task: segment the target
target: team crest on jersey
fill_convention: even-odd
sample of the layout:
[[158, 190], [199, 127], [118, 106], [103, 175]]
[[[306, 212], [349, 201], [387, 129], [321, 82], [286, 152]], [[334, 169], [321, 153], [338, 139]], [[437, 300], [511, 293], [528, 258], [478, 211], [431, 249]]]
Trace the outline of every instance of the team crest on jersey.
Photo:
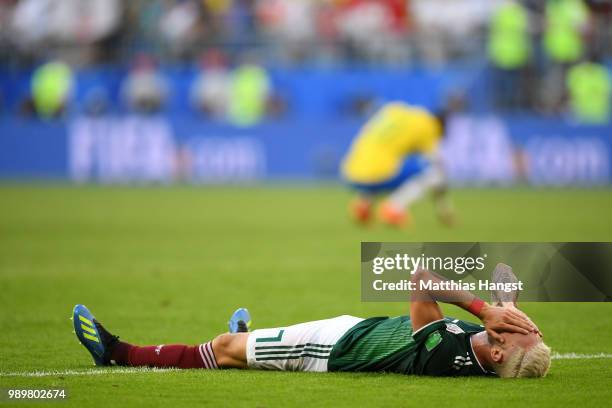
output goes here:
[[439, 345], [442, 340], [442, 336], [441, 335], [437, 330], [429, 335], [425, 343], [425, 346], [428, 352], [429, 352]]
[[446, 323], [446, 330], [451, 333], [456, 334], [458, 334], [465, 333], [463, 329], [462, 329], [457, 325], [453, 323]]

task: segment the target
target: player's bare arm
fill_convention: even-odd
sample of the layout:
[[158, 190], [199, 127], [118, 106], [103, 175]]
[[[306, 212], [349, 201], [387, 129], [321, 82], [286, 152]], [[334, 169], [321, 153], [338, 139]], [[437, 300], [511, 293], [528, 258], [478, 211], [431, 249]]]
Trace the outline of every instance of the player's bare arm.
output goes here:
[[432, 322], [442, 319], [443, 315], [437, 302], [451, 303], [473, 314], [482, 321], [488, 334], [497, 340], [503, 343], [504, 339], [501, 333], [505, 332], [525, 334], [532, 332], [538, 332], [537, 326], [523, 313], [516, 308], [505, 308], [492, 306], [479, 299], [473, 294], [467, 291], [455, 290], [430, 290], [419, 284], [422, 281], [431, 281], [435, 283], [439, 283], [445, 280], [432, 272], [421, 269], [414, 274], [412, 280], [416, 284], [411, 292], [410, 314], [414, 331], [418, 330]]

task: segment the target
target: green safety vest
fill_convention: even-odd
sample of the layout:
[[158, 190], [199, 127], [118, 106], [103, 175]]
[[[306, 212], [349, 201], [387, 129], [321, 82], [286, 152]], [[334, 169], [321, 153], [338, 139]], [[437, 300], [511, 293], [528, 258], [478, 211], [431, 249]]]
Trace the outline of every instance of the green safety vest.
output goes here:
[[527, 11], [518, 3], [513, 2], [502, 5], [496, 12], [491, 23], [488, 47], [489, 57], [495, 66], [505, 69], [516, 69], [525, 65], [529, 59], [531, 51], [531, 47], [528, 29], [529, 24]]
[[580, 25], [584, 24], [588, 17], [588, 11], [582, 0], [549, 0], [546, 7], [546, 29], [544, 37], [544, 47], [551, 59], [561, 63], [568, 63], [576, 61], [582, 56], [583, 50], [583, 43], [579, 29]]
[[35, 70], [32, 78], [31, 87], [33, 101], [37, 112], [43, 117], [48, 118], [53, 116], [65, 101], [71, 91], [72, 83], [72, 71], [70, 67], [64, 63], [60, 62], [49, 62], [39, 67]]
[[611, 88], [610, 75], [606, 67], [596, 63], [585, 62], [572, 67], [568, 73], [567, 82], [570, 98], [570, 103], [575, 115], [581, 122], [591, 124], [607, 124], [610, 118], [610, 104]]
[[266, 71], [262, 68], [255, 65], [244, 65], [237, 68], [232, 75], [230, 106], [230, 121], [236, 125], [241, 126], [251, 126], [256, 124], [264, 117], [269, 93], [269, 80]]

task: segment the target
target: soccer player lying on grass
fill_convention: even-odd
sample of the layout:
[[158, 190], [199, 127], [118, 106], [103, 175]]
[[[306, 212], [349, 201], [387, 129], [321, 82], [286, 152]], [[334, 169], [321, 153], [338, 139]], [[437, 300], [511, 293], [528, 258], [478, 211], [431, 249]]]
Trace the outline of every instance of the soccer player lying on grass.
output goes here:
[[[496, 375], [502, 377], [544, 377], [550, 365], [550, 349], [543, 343], [538, 329], [525, 314], [512, 306], [504, 307], [491, 306], [466, 291], [439, 291], [417, 290], [412, 293], [409, 317], [363, 319], [347, 315], [325, 320], [304, 323], [285, 327], [219, 335], [213, 340], [197, 346], [178, 345], [138, 346], [119, 341], [118, 337], [112, 335], [94, 318], [84, 306], [76, 305], [74, 312], [74, 326], [78, 338], [92, 355], [97, 365], [109, 365], [216, 369], [221, 368], [232, 368], [322, 372], [331, 371], [380, 372], [441, 376]], [[447, 301], [471, 312], [483, 322], [483, 326], [443, 316], [437, 301]], [[440, 277], [426, 271], [418, 271], [413, 280], [432, 280], [440, 282]], [[242, 322], [243, 331], [246, 325]]]
[[421, 108], [408, 105], [400, 101], [387, 104], [369, 120], [354, 140], [350, 149], [342, 164], [342, 177], [358, 194], [350, 207], [351, 215], [356, 222], [366, 224], [372, 219], [372, 208], [377, 197], [387, 195], [379, 207], [379, 216], [382, 222], [394, 227], [402, 227], [410, 222], [407, 212], [410, 206], [428, 192], [432, 192], [438, 217], [444, 224], [452, 224], [454, 219], [452, 207], [446, 195], [447, 189], [446, 177], [443, 169], [439, 152], [439, 144], [444, 132], [446, 112], [435, 115]]

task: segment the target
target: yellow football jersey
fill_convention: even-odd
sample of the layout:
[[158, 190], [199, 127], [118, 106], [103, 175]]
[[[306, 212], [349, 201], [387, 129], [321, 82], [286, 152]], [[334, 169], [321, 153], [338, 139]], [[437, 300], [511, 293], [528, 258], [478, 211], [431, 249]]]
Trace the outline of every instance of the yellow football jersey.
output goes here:
[[368, 121], [354, 141], [348, 154], [345, 158], [342, 167], [343, 176], [350, 182], [366, 184], [383, 182], [396, 175], [406, 157], [412, 154], [422, 154], [426, 155], [435, 151], [438, 147], [442, 132], [442, 125], [436, 117], [424, 109], [401, 103], [388, 103], [373, 118]]

